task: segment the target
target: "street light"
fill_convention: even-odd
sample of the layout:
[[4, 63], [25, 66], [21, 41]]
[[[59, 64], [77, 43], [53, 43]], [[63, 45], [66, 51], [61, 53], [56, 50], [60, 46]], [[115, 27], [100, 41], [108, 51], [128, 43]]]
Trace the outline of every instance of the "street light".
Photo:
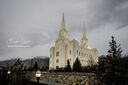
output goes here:
[[8, 82], [9, 84], [9, 79], [11, 72], [9, 69], [7, 73], [8, 75]]
[[41, 72], [38, 70], [36, 73], [37, 82], [38, 84], [41, 76]]
[[7, 73], [9, 76], [11, 73], [11, 71], [9, 69]]

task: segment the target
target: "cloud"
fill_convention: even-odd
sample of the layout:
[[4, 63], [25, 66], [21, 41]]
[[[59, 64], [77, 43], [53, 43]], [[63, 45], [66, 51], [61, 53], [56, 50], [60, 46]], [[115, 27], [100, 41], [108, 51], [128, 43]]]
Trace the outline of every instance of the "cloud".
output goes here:
[[[25, 56], [42, 54], [44, 56], [49, 56], [49, 52], [50, 46], [55, 45], [50, 42], [54, 43], [58, 36], [58, 32], [60, 28], [62, 15], [63, 11], [65, 14], [65, 19], [66, 27], [70, 39], [74, 39], [80, 40], [81, 38], [83, 22], [84, 20], [86, 23], [86, 29], [87, 37], [92, 48], [97, 48], [99, 51], [99, 55], [103, 54], [106, 52], [104, 51], [108, 49], [108, 42], [106, 41], [109, 41], [112, 34], [117, 34], [114, 36], [119, 36], [118, 41], [123, 44], [123, 47], [125, 52], [123, 53], [127, 53], [128, 49], [124, 47], [127, 46], [127, 42], [124, 42], [124, 40], [128, 40], [127, 36], [128, 24], [128, 1], [126, 0], [63, 0], [65, 1], [59, 0], [53, 0], [55, 1], [47, 0], [38, 0], [34, 1], [30, 0], [1, 0], [0, 3], [0, 54], [1, 59], [3, 57], [8, 58], [9, 55], [13, 57], [14, 56], [22, 55], [21, 57], [25, 58]], [[18, 37], [26, 40], [30, 40], [31, 42], [31, 47], [29, 48], [8, 48], [6, 43], [8, 39], [12, 38], [10, 37]], [[40, 49], [38, 47], [41, 47], [40, 51], [36, 49]], [[35, 54], [33, 53], [36, 52]]]

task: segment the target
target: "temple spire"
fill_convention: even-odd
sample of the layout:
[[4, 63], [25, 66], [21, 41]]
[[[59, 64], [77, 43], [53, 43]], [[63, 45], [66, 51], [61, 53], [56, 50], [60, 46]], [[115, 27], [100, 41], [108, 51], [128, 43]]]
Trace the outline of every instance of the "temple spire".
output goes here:
[[83, 23], [83, 32], [82, 36], [81, 43], [82, 46], [87, 48], [90, 49], [91, 49], [91, 48], [88, 43], [88, 41], [86, 37], [85, 28], [85, 20]]
[[81, 44], [82, 46], [87, 47], [88, 39], [87, 41], [85, 30], [85, 20], [83, 23], [83, 31], [82, 35]]
[[85, 38], [86, 37], [85, 30], [85, 20], [83, 23], [83, 33], [82, 37]]
[[83, 28], [82, 39], [88, 39], [86, 38], [85, 27], [85, 21], [83, 21]]
[[64, 13], [62, 14], [62, 18], [61, 29], [59, 31], [59, 39], [68, 39], [68, 33], [65, 27], [65, 24]]
[[64, 16], [64, 12], [62, 15], [62, 20], [61, 29], [65, 29], [65, 23]]

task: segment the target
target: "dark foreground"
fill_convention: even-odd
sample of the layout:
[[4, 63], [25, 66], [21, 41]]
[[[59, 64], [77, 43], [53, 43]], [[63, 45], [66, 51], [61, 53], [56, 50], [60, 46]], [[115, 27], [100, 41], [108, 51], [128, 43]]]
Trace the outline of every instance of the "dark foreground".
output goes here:
[[47, 85], [49, 84], [39, 83], [32, 81], [25, 80], [21, 82], [12, 83], [12, 82], [5, 81], [1, 81], [0, 84], [1, 85]]
[[1, 71], [0, 72], [0, 85], [49, 85], [47, 84], [42, 83], [38, 83], [35, 81], [31, 81], [29, 77], [28, 79], [25, 75], [27, 73], [23, 71], [17, 71], [13, 72], [9, 75], [7, 74], [7, 70], [3, 70]]

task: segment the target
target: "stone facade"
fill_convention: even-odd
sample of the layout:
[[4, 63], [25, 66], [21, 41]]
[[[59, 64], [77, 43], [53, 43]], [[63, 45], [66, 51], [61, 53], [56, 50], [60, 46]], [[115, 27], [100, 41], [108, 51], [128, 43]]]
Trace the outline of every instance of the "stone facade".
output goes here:
[[62, 68], [66, 67], [67, 63], [67, 60], [71, 61], [70, 62], [71, 68], [72, 68], [75, 61], [77, 57], [78, 57], [82, 65], [82, 66], [93, 65], [97, 64], [98, 60], [98, 53], [97, 49], [93, 49], [89, 46], [88, 41], [86, 37], [85, 28], [85, 22], [83, 25], [83, 33], [82, 38], [80, 42], [80, 45], [78, 41], [73, 39], [74, 40], [69, 40], [68, 37], [68, 33], [65, 27], [64, 13], [63, 15], [62, 22], [60, 32], [59, 30], [58, 36], [59, 34], [57, 41], [56, 39], [55, 46], [53, 47], [51, 47], [50, 52], [50, 58], [49, 67], [50, 71], [52, 69]]
[[[48, 73], [50, 72], [44, 73], [42, 71], [42, 74], [40, 80], [41, 81], [48, 83], [51, 82], [51, 83], [55, 83], [55, 85], [101, 85], [98, 83], [100, 83], [97, 79], [95, 74], [93, 73], [78, 73], [74, 72], [76, 73], [72, 72], [71, 73], [65, 72], [54, 72]], [[28, 77], [33, 80], [36, 80], [35, 76], [35, 72], [34, 72], [32, 74], [31, 72], [31, 77]], [[30, 74], [28, 75], [30, 76]]]

